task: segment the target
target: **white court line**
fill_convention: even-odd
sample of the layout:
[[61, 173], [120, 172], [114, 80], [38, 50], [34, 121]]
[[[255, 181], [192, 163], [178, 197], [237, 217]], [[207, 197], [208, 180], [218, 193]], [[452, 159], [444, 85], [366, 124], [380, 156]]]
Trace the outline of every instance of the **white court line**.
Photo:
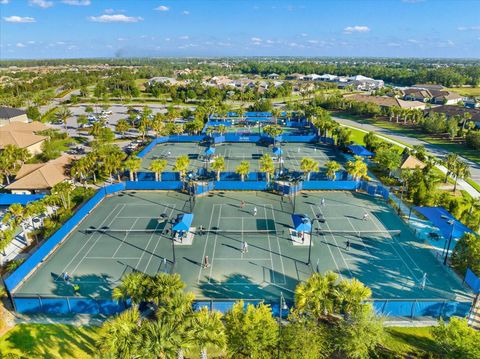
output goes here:
[[[160, 243], [162, 237], [160, 236], [151, 254], [146, 266], [145, 267], [145, 272], [146, 272], [155, 253], [159, 243]], [[170, 219], [173, 214], [174, 209], [175, 211], [176, 206], [177, 205], [173, 204], [173, 208], [168, 207], [165, 207], [163, 212], [161, 213], [167, 213], [168, 210], [172, 211], [171, 212], [169, 218], [170, 216]], [[166, 258], [164, 255], [162, 258]]]
[[[212, 259], [210, 264], [210, 268], [208, 284], [209, 282], [210, 284], [210, 280], [212, 277], [213, 266], [215, 257], [216, 247], [217, 242], [218, 234], [215, 234], [214, 246], [213, 248]], [[219, 228], [221, 216], [221, 212], [223, 207], [223, 204], [220, 204], [220, 208], [217, 223], [217, 228]]]
[[269, 261], [272, 259], [268, 258], [237, 258], [239, 257], [234, 258], [218, 257], [215, 259], [218, 261], [227, 260], [231, 260], [248, 261]]
[[[126, 232], [124, 237], [113, 254], [112, 256], [114, 259], [116, 255], [120, 248], [125, 242], [125, 241], [128, 237], [129, 232]], [[132, 230], [136, 223], [137, 223], [138, 219], [136, 219], [132, 225], [130, 227], [129, 231]]]
[[110, 257], [93, 256], [90, 256], [83, 258], [87, 260], [90, 259], [97, 259], [95, 260], [102, 259], [122, 259], [133, 260], [137, 260], [140, 258], [136, 257], [114, 257], [116, 258]]
[[[360, 235], [359, 238], [362, 244], [369, 255], [373, 255], [372, 254], [368, 248], [363, 240], [363, 239]], [[345, 216], [345, 217], [350, 225], [355, 232], [356, 230], [356, 229], [349, 218]]]
[[[339, 277], [343, 278], [339, 267], [332, 250], [328, 244], [327, 242], [327, 247], [331, 256], [331, 257], [337, 269], [337, 273], [341, 276]], [[310, 205], [312, 213], [315, 217], [315, 211], [312, 205]], [[319, 212], [323, 217], [323, 213], [319, 206], [315, 206], [318, 208]], [[326, 223], [328, 227], [329, 227], [327, 223]], [[334, 237], [335, 243], [336, 241]], [[312, 242], [312, 246], [313, 248], [313, 244]], [[312, 240], [312, 239], [313, 238], [309, 239]], [[338, 242], [337, 245], [338, 247]]]
[[[283, 259], [283, 256], [281, 252], [280, 243], [278, 235], [275, 235], [276, 239], [279, 253], [282, 270], [282, 271], [284, 278], [284, 285], [286, 282], [286, 276]], [[271, 206], [273, 220], [275, 224], [276, 223], [275, 214], [275, 212], [272, 204], [268, 204]]]
[[[396, 253], [399, 258], [401, 258], [402, 261], [415, 280], [415, 285], [419, 284], [419, 280], [407, 264], [403, 258], [397, 250], [394, 244], [398, 244], [399, 246], [418, 270], [422, 273], [424, 272], [421, 269], [417, 264], [410, 256], [403, 247], [399, 245], [397, 241], [392, 237], [391, 240], [392, 238], [393, 243], [389, 243], [392, 247]], [[375, 221], [372, 221], [377, 228], [380, 229], [380, 228]], [[427, 283], [431, 283], [427, 277]]]
[[[269, 250], [271, 265], [271, 269], [274, 273], [275, 271], [273, 261], [272, 250], [271, 246], [270, 237], [269, 233], [267, 231], [267, 238], [268, 242]], [[265, 220], [266, 227], [268, 227], [268, 221], [266, 207], [264, 203], [263, 208], [264, 206]], [[271, 281], [272, 283], [276, 283], [275, 282], [272, 275]]]
[[[137, 263], [134, 268], [138, 271], [138, 267], [144, 255], [148, 249], [149, 246], [160, 224], [157, 220], [157, 223], [155, 229], [150, 236], [148, 242], [142, 251], [142, 253]], [[158, 235], [157, 245], [161, 237], [159, 236]]]
[[[80, 249], [77, 250], [77, 252], [68, 263], [64, 267], [62, 272], [65, 273], [67, 269], [77, 257], [83, 249], [97, 233], [93, 232], [85, 242]], [[110, 216], [110, 215], [114, 214], [118, 207], [121, 206], [125, 206], [125, 204], [117, 204], [114, 208], [104, 219], [100, 224], [100, 227], [104, 225], [107, 220]], [[112, 217], [114, 218], [109, 222], [109, 226], [116, 218], [117, 217]], [[121, 209], [119, 213], [120, 213], [122, 209]], [[60, 276], [56, 277], [59, 278]]]
[[[200, 282], [200, 278], [202, 273], [203, 266], [203, 262], [206, 254], [207, 244], [208, 246], [208, 240], [210, 236], [210, 232], [207, 232], [207, 234], [205, 242], [203, 254], [200, 260], [201, 265], [200, 266], [199, 272], [197, 280], [197, 284], [201, 283]], [[208, 229], [209, 228], [211, 228], [212, 221], [213, 219], [213, 215], [215, 210], [215, 206], [218, 204], [213, 204], [212, 210], [211, 212], [211, 216]]]

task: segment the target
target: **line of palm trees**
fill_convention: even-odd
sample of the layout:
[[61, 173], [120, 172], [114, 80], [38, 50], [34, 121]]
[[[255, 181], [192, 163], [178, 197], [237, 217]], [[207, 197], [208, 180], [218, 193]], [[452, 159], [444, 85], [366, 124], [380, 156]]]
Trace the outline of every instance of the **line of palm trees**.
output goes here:
[[[108, 320], [103, 324], [98, 335], [97, 344], [101, 355], [109, 355], [116, 358], [181, 358], [199, 351], [201, 359], [207, 359], [208, 350], [214, 349], [233, 358], [268, 358], [276, 356], [283, 357], [326, 357], [337, 352], [352, 358], [364, 358], [380, 347], [384, 336], [382, 321], [376, 317], [372, 305], [367, 302], [371, 297], [371, 290], [356, 279], [340, 280], [337, 274], [330, 272], [324, 274], [316, 273], [296, 287], [294, 295], [295, 305], [291, 308], [287, 323], [279, 323], [273, 316], [269, 305], [262, 303], [255, 305], [237, 301], [225, 314], [203, 307], [193, 311], [194, 295], [184, 291], [185, 285], [178, 274], [159, 273], [152, 276], [139, 272], [134, 272], [124, 276], [119, 284], [113, 291], [113, 299], [121, 301], [131, 301], [131, 308]], [[148, 304], [148, 312], [139, 313], [140, 304]], [[323, 342], [320, 347], [309, 340]], [[328, 336], [329, 331], [336, 334], [335, 338]], [[353, 339], [357, 345], [349, 345]], [[309, 337], [306, 343], [304, 336]]]

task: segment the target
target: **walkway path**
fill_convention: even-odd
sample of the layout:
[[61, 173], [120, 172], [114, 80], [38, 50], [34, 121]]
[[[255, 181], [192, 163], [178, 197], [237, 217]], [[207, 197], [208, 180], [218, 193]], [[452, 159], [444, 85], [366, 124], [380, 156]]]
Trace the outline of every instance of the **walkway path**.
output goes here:
[[[404, 148], [406, 143], [410, 147], [414, 145], [422, 145], [433, 155], [438, 158], [444, 158], [449, 152], [427, 142], [414, 138], [402, 135], [374, 125], [368, 124], [361, 124], [352, 120], [336, 117], [332, 117], [334, 120], [347, 127], [353, 128], [365, 132], [373, 131], [379, 134], [378, 136], [385, 140], [398, 146]], [[480, 165], [474, 162], [463, 159], [470, 165], [471, 176], [474, 181], [480, 184]], [[458, 186], [469, 193], [473, 197], [480, 197], [480, 193], [473, 187], [465, 181], [459, 178], [458, 182]], [[436, 167], [443, 173], [447, 173], [447, 169], [444, 166], [438, 165]]]

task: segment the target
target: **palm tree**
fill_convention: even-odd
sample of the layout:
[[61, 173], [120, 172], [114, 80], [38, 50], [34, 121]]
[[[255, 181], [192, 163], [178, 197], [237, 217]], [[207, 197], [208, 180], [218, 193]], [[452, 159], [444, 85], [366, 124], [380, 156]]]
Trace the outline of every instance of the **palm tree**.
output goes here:
[[136, 173], [141, 167], [142, 159], [135, 156], [133, 156], [129, 158], [124, 162], [124, 168], [125, 168], [129, 171], [129, 175], [130, 181], [137, 181], [138, 179], [136, 175]]
[[336, 178], [336, 174], [341, 168], [341, 166], [338, 162], [334, 161], [328, 161], [326, 164], [327, 172], [326, 172], [328, 177], [332, 179], [334, 181]]
[[320, 318], [333, 313], [337, 304], [337, 300], [336, 283], [338, 279], [338, 275], [332, 272], [327, 272], [323, 275], [320, 273], [315, 273], [303, 283], [298, 284], [295, 290], [295, 310], [300, 314], [312, 315], [315, 318]]
[[149, 297], [148, 289], [149, 287], [148, 283], [152, 280], [147, 276], [140, 272], [131, 272], [133, 273], [126, 274], [121, 280], [120, 284], [113, 289], [112, 295], [112, 299], [125, 301], [130, 299], [134, 305], [138, 305]]
[[64, 181], [58, 183], [52, 187], [51, 192], [52, 195], [60, 199], [62, 205], [65, 210], [69, 210], [71, 207], [71, 193], [72, 193], [74, 189], [74, 185], [68, 181]]
[[269, 136], [273, 138], [273, 143], [275, 147], [275, 139], [283, 133], [283, 129], [278, 125], [266, 125], [268, 126], [264, 126], [263, 131], [265, 133]]
[[216, 173], [216, 177], [217, 181], [220, 181], [220, 172], [224, 171], [226, 166], [225, 165], [225, 161], [224, 157], [220, 156], [216, 157], [215, 157], [213, 162], [211, 166], [212, 168]]
[[82, 114], [77, 117], [77, 126], [82, 126], [88, 123], [88, 120], [86, 115]]
[[281, 110], [277, 108], [273, 108], [271, 112], [274, 119], [274, 120], [276, 126], [278, 122], [278, 119], [281, 115]]
[[470, 215], [472, 214], [474, 210], [479, 210], [480, 208], [480, 198], [478, 197], [464, 196], [462, 200], [463, 204], [468, 208], [468, 212]]
[[224, 348], [226, 344], [226, 338], [224, 325], [222, 321], [222, 316], [220, 312], [216, 311], [209, 311], [207, 308], [203, 307], [193, 316], [191, 332], [193, 342], [200, 348], [200, 355], [201, 359], [207, 359], [207, 347], [212, 347], [220, 349]]
[[175, 322], [171, 320], [167, 317], [160, 317], [156, 320], [150, 321], [144, 320], [140, 329], [139, 341], [141, 345], [137, 354], [136, 358], [149, 358], [153, 357], [163, 359], [168, 359], [176, 357], [181, 349], [185, 346], [183, 333], [180, 329], [181, 323]]
[[360, 307], [370, 298], [372, 293], [370, 288], [366, 287], [363, 283], [354, 278], [350, 280], [343, 280], [339, 283], [338, 288], [338, 298], [340, 302], [341, 311], [348, 316], [350, 314], [357, 312]]
[[447, 169], [447, 170], [444, 182], [447, 183], [448, 181], [448, 177], [449, 175], [454, 173], [458, 160], [459, 162], [459, 158], [458, 154], [454, 153], [449, 153], [446, 158], [443, 162], [443, 164]]
[[89, 171], [89, 162], [87, 157], [83, 157], [73, 162], [73, 163], [70, 169], [70, 174], [72, 178], [77, 178], [79, 182], [83, 181], [83, 183], [85, 183], [87, 175]]
[[136, 307], [134, 307], [121, 313], [117, 316], [106, 321], [102, 326], [99, 332], [97, 343], [101, 353], [117, 358], [139, 358], [138, 352], [144, 345], [139, 334], [140, 330], [141, 318], [140, 313]]
[[64, 124], [65, 128], [65, 131], [67, 128], [67, 119], [73, 115], [72, 113], [67, 107], [63, 106], [56, 112], [56, 117], [61, 120]]
[[347, 173], [351, 175], [356, 181], [363, 178], [368, 180], [368, 168], [362, 157], [358, 156], [355, 156], [355, 161], [348, 161], [347, 164]]
[[185, 176], [189, 166], [190, 162], [188, 155], [183, 155], [179, 157], [178, 157], [173, 168], [174, 171], [178, 171], [180, 173], [180, 177], [183, 179]]
[[164, 159], [156, 159], [152, 161], [149, 167], [149, 169], [155, 173], [155, 180], [157, 181], [161, 181], [161, 174], [165, 169], [168, 163], [168, 161]]
[[265, 173], [267, 182], [270, 182], [270, 176], [274, 174], [275, 169], [273, 160], [271, 156], [267, 153], [261, 157], [259, 161], [260, 163], [260, 171]]
[[239, 165], [239, 166], [236, 167], [235, 172], [241, 176], [241, 181], [243, 181], [245, 180], [245, 176], [247, 176], [250, 171], [250, 165], [248, 161], [241, 161]]
[[464, 179], [470, 176], [470, 169], [467, 163], [463, 161], [459, 160], [458, 160], [453, 173], [455, 177], [455, 180], [453, 192], [457, 191], [456, 190], [458, 179]]
[[124, 137], [125, 132], [129, 130], [130, 126], [127, 120], [125, 119], [120, 119], [115, 126], [115, 131], [120, 132]]
[[317, 161], [316, 161], [312, 158], [308, 157], [304, 157], [301, 161], [300, 166], [301, 170], [305, 173], [306, 177], [307, 182], [308, 181], [310, 180], [311, 172], [313, 172], [318, 169], [319, 165]]

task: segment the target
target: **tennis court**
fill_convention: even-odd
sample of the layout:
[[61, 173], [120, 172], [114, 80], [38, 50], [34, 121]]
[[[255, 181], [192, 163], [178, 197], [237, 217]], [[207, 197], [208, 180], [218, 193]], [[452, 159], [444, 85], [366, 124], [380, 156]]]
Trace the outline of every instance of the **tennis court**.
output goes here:
[[[189, 196], [176, 192], [130, 192], [107, 197], [64, 242], [14, 293], [21, 295], [72, 296], [73, 288], [62, 279], [62, 273], [68, 272], [74, 282], [80, 285], [79, 295], [110, 299], [112, 290], [123, 275], [132, 271], [140, 271], [150, 274], [161, 272], [178, 272], [187, 284], [187, 289], [194, 292], [197, 298], [232, 299], [236, 298], [278, 300], [281, 291], [287, 299], [292, 299], [295, 286], [315, 271], [335, 271], [345, 278], [357, 278], [372, 288], [374, 298], [434, 298], [457, 299], [469, 296], [462, 286], [430, 253], [406, 226], [382, 200], [351, 192], [303, 192], [294, 200], [265, 192], [215, 192], [196, 199], [193, 209], [194, 216], [190, 231], [190, 241], [172, 241], [169, 219], [192, 210]], [[308, 265], [309, 238], [303, 243], [296, 242], [291, 215], [294, 204], [296, 213], [306, 214], [313, 219], [318, 213], [324, 223], [313, 222], [311, 261]], [[424, 291], [419, 284], [424, 272], [428, 273]], [[350, 249], [345, 248], [347, 239], [351, 242]], [[207, 268], [203, 264], [207, 255], [209, 259]], [[248, 243], [248, 251], [244, 250], [244, 242]], [[206, 230], [201, 234], [200, 225]], [[365, 212], [369, 218], [363, 220]]]
[[[169, 162], [165, 171], [173, 171], [173, 167], [177, 158], [183, 155], [187, 155], [190, 160], [190, 165], [189, 169], [195, 171], [199, 168], [205, 167], [205, 158], [204, 154], [207, 147], [198, 144], [186, 143], [166, 143], [156, 145], [144, 158], [142, 162], [142, 170], [149, 171], [150, 162], [155, 159], [165, 159]], [[250, 172], [259, 172], [259, 160], [262, 155], [266, 153], [271, 154], [277, 167], [280, 163], [280, 159], [272, 154], [273, 145], [267, 146], [254, 143], [222, 143], [215, 145], [215, 156], [221, 156], [225, 158], [226, 171], [234, 172], [236, 167], [244, 160], [250, 161]], [[310, 157], [319, 162], [320, 167], [324, 167], [325, 163], [330, 160], [335, 160], [339, 162], [345, 161], [332, 146], [319, 144], [299, 143], [276, 143], [283, 151], [282, 159], [284, 167], [291, 171], [300, 171], [300, 163], [302, 158], [306, 157]], [[210, 162], [214, 160], [211, 157]]]

